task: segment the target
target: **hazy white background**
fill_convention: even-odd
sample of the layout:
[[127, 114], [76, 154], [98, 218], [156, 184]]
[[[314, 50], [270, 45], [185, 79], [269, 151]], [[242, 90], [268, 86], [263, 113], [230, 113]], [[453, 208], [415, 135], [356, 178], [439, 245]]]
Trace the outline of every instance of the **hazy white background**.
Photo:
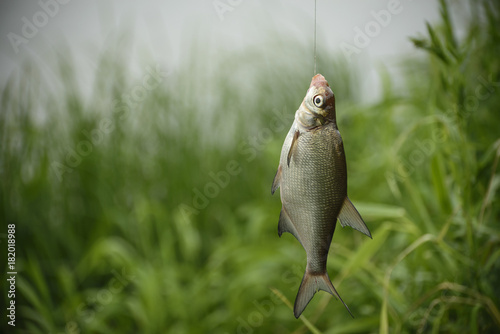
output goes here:
[[[175, 67], [192, 49], [193, 44], [202, 39], [207, 48], [200, 51], [200, 57], [210, 58], [218, 51], [228, 52], [249, 47], [259, 48], [270, 35], [312, 43], [314, 24], [314, 0], [283, 0], [279, 1], [223, 0], [217, 2], [229, 5], [233, 10], [225, 12], [222, 20], [215, 9], [213, 0], [162, 1], [158, 0], [141, 1], [123, 0], [66, 0], [67, 4], [59, 4], [57, 11], [28, 43], [21, 46], [16, 54], [8, 38], [9, 32], [22, 36], [23, 16], [33, 23], [33, 16], [43, 10], [40, 2], [49, 3], [57, 0], [36, 1], [5, 1], [1, 3], [0, 38], [1, 59], [0, 68], [0, 86], [4, 85], [9, 76], [27, 59], [43, 69], [46, 57], [65, 43], [69, 44], [83, 76], [95, 67], [95, 55], [101, 53], [111, 41], [125, 31], [133, 35], [133, 48], [121, 51], [131, 58], [140, 57], [147, 54], [166, 67]], [[397, 71], [397, 58], [402, 54], [419, 54], [409, 40], [410, 36], [426, 34], [425, 21], [434, 22], [439, 18], [438, 0], [400, 0], [401, 13], [392, 16], [389, 24], [381, 29], [379, 34], [371, 39], [370, 45], [349, 59], [359, 65], [365, 77], [363, 88], [367, 100], [377, 97], [377, 71], [382, 63], [392, 71]], [[371, 13], [386, 9], [391, 0], [317, 0], [317, 20], [318, 44], [336, 52], [339, 57], [344, 57], [339, 45], [344, 42], [354, 45], [355, 26], [363, 30], [368, 22], [375, 21]], [[312, 68], [313, 63], [312, 58], [310, 63], [303, 64]], [[463, 5], [459, 2], [454, 4], [455, 8]], [[52, 78], [49, 72], [46, 80]]]

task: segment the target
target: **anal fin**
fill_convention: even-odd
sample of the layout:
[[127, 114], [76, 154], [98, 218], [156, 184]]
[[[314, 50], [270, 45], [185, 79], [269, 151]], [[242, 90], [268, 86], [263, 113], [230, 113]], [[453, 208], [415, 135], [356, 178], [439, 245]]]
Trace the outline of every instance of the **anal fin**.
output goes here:
[[359, 213], [351, 202], [348, 197], [346, 197], [338, 217], [342, 226], [342, 227], [349, 226], [356, 230], [357, 230], [371, 238], [372, 238], [371, 234], [369, 230]]
[[281, 235], [285, 232], [287, 232], [291, 234], [302, 244], [302, 242], [297, 231], [288, 214], [286, 210], [283, 205], [280, 215], [278, 226], [278, 234], [281, 238]]

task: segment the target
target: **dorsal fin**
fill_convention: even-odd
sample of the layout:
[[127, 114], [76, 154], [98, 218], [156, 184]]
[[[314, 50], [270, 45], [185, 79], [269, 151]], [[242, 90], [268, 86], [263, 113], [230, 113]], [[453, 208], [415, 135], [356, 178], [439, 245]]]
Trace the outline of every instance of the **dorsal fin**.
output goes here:
[[359, 213], [351, 202], [348, 197], [346, 197], [338, 217], [342, 226], [342, 227], [349, 226], [361, 232], [371, 238], [372, 238], [371, 234], [369, 230]]

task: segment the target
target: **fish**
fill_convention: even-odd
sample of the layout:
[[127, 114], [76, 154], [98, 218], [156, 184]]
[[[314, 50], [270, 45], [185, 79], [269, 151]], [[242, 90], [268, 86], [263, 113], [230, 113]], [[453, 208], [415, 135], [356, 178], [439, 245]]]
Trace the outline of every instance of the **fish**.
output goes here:
[[341, 135], [338, 129], [336, 120], [335, 95], [323, 75], [317, 74], [313, 78], [301, 105], [295, 114], [294, 120], [282, 147], [278, 168], [272, 184], [271, 195], [279, 188], [282, 205], [278, 225], [279, 238], [285, 232], [292, 234], [301, 244], [306, 251], [307, 259], [306, 269], [294, 303], [294, 315], [297, 319], [302, 313], [317, 291], [323, 290], [338, 298], [353, 318], [353, 315], [332, 284], [327, 271], [327, 261], [329, 249], [338, 219], [342, 227], [349, 226], [372, 238], [370, 231], [347, 195], [347, 174], [346, 159]]

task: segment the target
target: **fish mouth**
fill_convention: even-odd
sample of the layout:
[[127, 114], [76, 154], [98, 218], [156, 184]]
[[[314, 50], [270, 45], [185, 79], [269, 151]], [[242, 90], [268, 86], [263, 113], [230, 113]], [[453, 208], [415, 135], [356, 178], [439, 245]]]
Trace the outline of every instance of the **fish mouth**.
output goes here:
[[[312, 79], [311, 84], [301, 105], [297, 111], [296, 116], [297, 121], [306, 129], [312, 129], [326, 124], [330, 122], [335, 122], [335, 97], [328, 83], [322, 74], [317, 74]], [[313, 99], [319, 95], [322, 97], [323, 101], [322, 105], [318, 105], [313, 102]]]
[[322, 74], [316, 74], [312, 79], [309, 89], [314, 91], [314, 94], [322, 94], [327, 102], [331, 102], [327, 100], [330, 100], [333, 96], [333, 93], [327, 81]]
[[321, 87], [325, 88], [328, 87], [328, 88], [330, 87], [327, 81], [322, 74], [316, 74], [312, 79], [310, 86], [310, 88], [313, 87], [319, 88]]
[[319, 108], [314, 108], [314, 105], [310, 104], [312, 108], [310, 110], [317, 114], [321, 114], [324, 117], [328, 118], [329, 114], [331, 113], [331, 109], [334, 109], [335, 99], [334, 95], [331, 88], [328, 83], [324, 76], [320, 74], [316, 74], [312, 79], [308, 92], [309, 98], [313, 99], [313, 96], [318, 95], [322, 95], [325, 101], [324, 105]]

